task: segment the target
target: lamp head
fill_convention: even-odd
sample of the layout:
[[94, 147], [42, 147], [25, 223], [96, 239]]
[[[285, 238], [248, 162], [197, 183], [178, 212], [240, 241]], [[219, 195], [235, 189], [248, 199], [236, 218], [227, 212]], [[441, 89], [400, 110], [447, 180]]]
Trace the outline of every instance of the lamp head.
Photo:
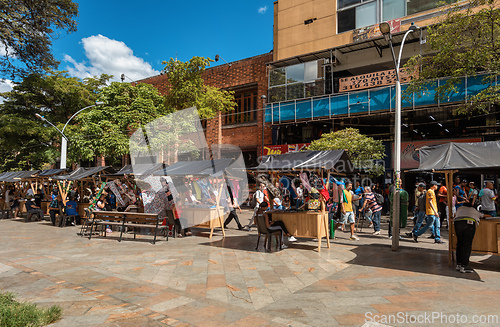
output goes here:
[[261, 99], [263, 100], [267, 99], [266, 95], [261, 95]]
[[101, 101], [95, 101], [95, 105], [99, 106], [97, 105], [102, 105], [105, 103]]
[[391, 27], [389, 23], [387, 22], [383, 22], [379, 24], [379, 28], [382, 34], [385, 35], [390, 34], [391, 30]]
[[220, 57], [218, 54], [216, 54], [215, 59], [216, 62], [218, 62]]
[[413, 23], [412, 23], [410, 27], [409, 26], [409, 30], [413, 32], [418, 30], [419, 28], [418, 26]]
[[36, 113], [35, 116], [39, 119], [43, 121], [46, 121], [46, 119], [42, 116], [40, 114]]

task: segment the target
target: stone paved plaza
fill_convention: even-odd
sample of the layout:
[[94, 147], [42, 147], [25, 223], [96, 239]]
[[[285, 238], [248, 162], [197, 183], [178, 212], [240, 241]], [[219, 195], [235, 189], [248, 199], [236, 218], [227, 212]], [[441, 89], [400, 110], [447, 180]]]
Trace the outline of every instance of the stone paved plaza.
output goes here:
[[[151, 236], [143, 235], [134, 240], [130, 234], [123, 242], [117, 242], [118, 233], [89, 240], [76, 235], [78, 227], [55, 228], [47, 222], [24, 223], [24, 219], [0, 220], [0, 290], [17, 293], [19, 299], [26, 300], [45, 306], [56, 304], [63, 308], [63, 319], [52, 326], [226, 326], [295, 326], [378, 325], [366, 321], [368, 317], [396, 315], [402, 313], [417, 316], [435, 312], [464, 315], [472, 319], [474, 315], [500, 315], [500, 258], [492, 256], [472, 256], [474, 274], [461, 274], [448, 266], [448, 245], [438, 245], [425, 238], [417, 244], [407, 239], [401, 241], [401, 252], [391, 252], [388, 235], [373, 236], [366, 227], [359, 233], [360, 241], [349, 241], [349, 233], [338, 232], [329, 250], [324, 242], [321, 253], [316, 252], [317, 242], [301, 239], [281, 252], [265, 253], [262, 244], [256, 252], [257, 231], [238, 231], [232, 222], [224, 240], [218, 230], [210, 241], [208, 230], [194, 229], [193, 237], [161, 239], [153, 246]], [[412, 324], [416, 326], [438, 325], [439, 321]], [[449, 322], [440, 326], [470, 324]], [[242, 216], [246, 222], [250, 214], [247, 210]], [[410, 325], [394, 322], [385, 325]], [[500, 325], [497, 321], [483, 326]]]

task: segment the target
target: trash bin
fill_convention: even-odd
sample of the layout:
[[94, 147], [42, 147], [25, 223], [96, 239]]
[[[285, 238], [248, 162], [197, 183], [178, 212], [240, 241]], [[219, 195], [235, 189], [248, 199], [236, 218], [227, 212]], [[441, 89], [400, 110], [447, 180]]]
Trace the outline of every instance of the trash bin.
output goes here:
[[[400, 202], [400, 217], [399, 215], [400, 223], [400, 228], [406, 228], [407, 226], [408, 215], [409, 193], [402, 189], [399, 190]], [[390, 220], [392, 223], [393, 205], [393, 193], [390, 193], [389, 197], [390, 203]]]
[[336, 223], [334, 219], [330, 219], [330, 236], [329, 234], [330, 239], [335, 239], [335, 229]]

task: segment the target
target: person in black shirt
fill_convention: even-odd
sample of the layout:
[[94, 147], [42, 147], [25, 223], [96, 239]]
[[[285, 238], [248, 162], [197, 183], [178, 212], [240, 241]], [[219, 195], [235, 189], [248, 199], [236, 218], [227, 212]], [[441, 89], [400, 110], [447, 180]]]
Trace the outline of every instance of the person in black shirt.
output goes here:
[[43, 197], [40, 189], [38, 189], [36, 194], [34, 196], [34, 201], [36, 206], [40, 208], [41, 208], [41, 204], [42, 198]]

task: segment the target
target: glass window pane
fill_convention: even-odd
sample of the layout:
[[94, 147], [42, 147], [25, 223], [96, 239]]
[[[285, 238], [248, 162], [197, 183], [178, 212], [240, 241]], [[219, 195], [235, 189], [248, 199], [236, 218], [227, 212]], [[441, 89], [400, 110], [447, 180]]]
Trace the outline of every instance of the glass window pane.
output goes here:
[[290, 100], [304, 98], [304, 85], [303, 83], [299, 83], [297, 84], [287, 85], [287, 100]]
[[386, 21], [402, 17], [404, 17], [405, 7], [406, 0], [383, 0], [383, 21]]
[[314, 62], [309, 62], [305, 63], [305, 67], [304, 80], [307, 81], [313, 81], [319, 78], [321, 78], [321, 76], [318, 76], [318, 61], [312, 61]]
[[356, 23], [355, 28], [359, 28], [376, 24], [377, 22], [377, 2], [375, 1], [356, 7]]
[[270, 71], [270, 86], [284, 85], [285, 83], [285, 68], [277, 68], [279, 69], [274, 69]]
[[[420, 12], [437, 8], [439, 3], [444, 2], [440, 0], [412, 0], [407, 2], [407, 15], [409, 15]], [[445, 0], [444, 3], [449, 4], [456, 2], [455, 0]]]
[[338, 9], [340, 9], [354, 4], [361, 3], [361, 0], [338, 0]]
[[288, 67], [287, 68], [287, 83], [291, 83], [302, 82], [304, 81], [304, 64], [297, 64], [299, 65], [295, 65]]
[[355, 8], [350, 8], [352, 9], [345, 10], [338, 12], [338, 33], [340, 33], [348, 31], [355, 29]]
[[268, 90], [269, 100], [270, 103], [282, 101], [286, 100], [285, 99], [285, 94], [286, 90], [285, 86], [281, 86], [279, 87], [275, 87], [271, 88]]

